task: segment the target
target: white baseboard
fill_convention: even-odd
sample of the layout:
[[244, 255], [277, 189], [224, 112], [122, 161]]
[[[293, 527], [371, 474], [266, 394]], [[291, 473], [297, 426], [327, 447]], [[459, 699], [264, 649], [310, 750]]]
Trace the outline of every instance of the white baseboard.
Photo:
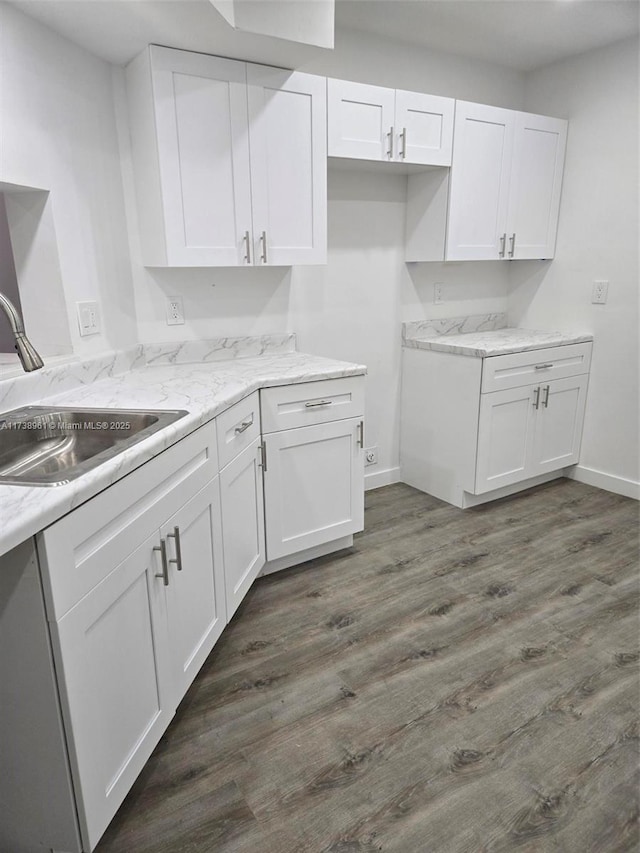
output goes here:
[[365, 473], [365, 491], [400, 482], [400, 467], [395, 467], [370, 473]]
[[565, 474], [568, 478], [634, 499], [640, 500], [640, 483], [624, 478], [612, 475], [583, 466], [578, 465], [573, 468], [566, 471]]

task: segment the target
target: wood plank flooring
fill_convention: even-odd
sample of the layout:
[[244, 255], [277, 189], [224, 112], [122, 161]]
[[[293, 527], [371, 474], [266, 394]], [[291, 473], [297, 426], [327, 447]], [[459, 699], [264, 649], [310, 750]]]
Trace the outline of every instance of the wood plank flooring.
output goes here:
[[485, 853], [503, 850], [527, 853], [619, 853], [639, 850], [639, 584], [637, 502], [564, 479], [528, 492], [464, 512], [401, 484], [366, 494], [365, 529], [351, 549], [257, 581], [196, 679], [171, 725], [97, 848], [98, 853]]

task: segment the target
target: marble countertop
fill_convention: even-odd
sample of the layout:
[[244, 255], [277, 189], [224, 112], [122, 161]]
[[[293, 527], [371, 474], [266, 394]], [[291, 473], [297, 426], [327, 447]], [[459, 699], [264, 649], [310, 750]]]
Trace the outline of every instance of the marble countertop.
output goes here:
[[[94, 364], [88, 380], [70, 382], [67, 374], [51, 375], [49, 395], [37, 398], [20, 389], [33, 387], [33, 383], [43, 381], [34, 374], [25, 377], [19, 388], [8, 387], [5, 394], [0, 393], [2, 411], [28, 404], [92, 407], [186, 409], [189, 414], [68, 484], [54, 487], [37, 487], [0, 485], [0, 554], [4, 553], [61, 517], [259, 388], [365, 374], [366, 366], [328, 359], [293, 351], [281, 346], [279, 350], [266, 348], [260, 355], [244, 357], [236, 351], [229, 360], [201, 361], [194, 363], [177, 363], [174, 354], [161, 360], [146, 357], [151, 362], [112, 376], [99, 362]], [[61, 388], [66, 388], [62, 393], [54, 393]]]
[[[504, 315], [484, 315], [484, 322], [468, 322], [476, 318], [450, 318], [450, 320], [426, 321], [405, 324], [403, 330], [404, 347], [444, 352], [480, 358], [591, 341], [594, 337], [589, 334], [556, 332], [508, 327], [498, 327]], [[492, 322], [486, 319], [490, 317]]]

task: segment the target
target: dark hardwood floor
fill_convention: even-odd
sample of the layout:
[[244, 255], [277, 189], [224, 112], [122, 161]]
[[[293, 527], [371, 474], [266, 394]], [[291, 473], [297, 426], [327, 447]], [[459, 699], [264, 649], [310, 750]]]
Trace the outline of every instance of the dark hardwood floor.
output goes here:
[[98, 853], [469, 853], [492, 851], [615, 853], [640, 849], [638, 792], [639, 619], [638, 508], [637, 502], [564, 479], [477, 509], [459, 510], [401, 484], [366, 493], [365, 529], [350, 550], [257, 581], [201, 671], [171, 725], [97, 849]]

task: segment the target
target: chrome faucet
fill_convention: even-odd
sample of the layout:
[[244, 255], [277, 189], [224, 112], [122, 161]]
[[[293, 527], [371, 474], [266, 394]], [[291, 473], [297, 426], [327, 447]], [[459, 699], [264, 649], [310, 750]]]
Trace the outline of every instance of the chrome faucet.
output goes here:
[[23, 368], [25, 372], [29, 372], [39, 369], [43, 367], [43, 361], [35, 349], [26, 336], [23, 321], [14, 305], [5, 295], [0, 292], [0, 306], [8, 318], [15, 341], [15, 348]]

